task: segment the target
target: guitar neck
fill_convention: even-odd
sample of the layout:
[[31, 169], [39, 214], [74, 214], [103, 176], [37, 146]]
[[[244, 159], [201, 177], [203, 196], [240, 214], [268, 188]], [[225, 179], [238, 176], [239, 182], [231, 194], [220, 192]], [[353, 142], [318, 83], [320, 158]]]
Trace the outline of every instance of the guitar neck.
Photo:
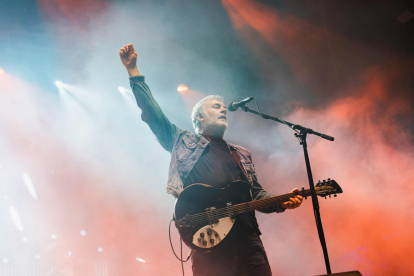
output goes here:
[[311, 195], [311, 191], [309, 188], [308, 190], [300, 191], [300, 193], [290, 193], [286, 194], [267, 198], [239, 204], [233, 206], [234, 213], [236, 214], [240, 214], [256, 210], [258, 210], [274, 206], [276, 206], [284, 202], [288, 201], [296, 195], [300, 195], [304, 197], [312, 196]]

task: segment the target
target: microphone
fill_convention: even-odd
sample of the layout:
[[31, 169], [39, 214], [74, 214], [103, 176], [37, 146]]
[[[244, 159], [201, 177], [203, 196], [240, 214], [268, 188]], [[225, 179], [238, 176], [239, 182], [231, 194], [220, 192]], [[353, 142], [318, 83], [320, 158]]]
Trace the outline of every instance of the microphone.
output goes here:
[[230, 112], [236, 111], [239, 107], [243, 106], [254, 99], [254, 97], [251, 97], [247, 98], [238, 102], [234, 102], [230, 103], [228, 107], [228, 111], [232, 111]]

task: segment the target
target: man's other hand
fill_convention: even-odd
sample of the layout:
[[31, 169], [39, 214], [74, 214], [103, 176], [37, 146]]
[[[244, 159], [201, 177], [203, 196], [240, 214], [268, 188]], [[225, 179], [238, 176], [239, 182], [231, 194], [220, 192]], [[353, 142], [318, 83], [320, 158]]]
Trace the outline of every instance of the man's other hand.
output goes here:
[[121, 48], [119, 53], [121, 61], [127, 70], [129, 75], [131, 76], [135, 76], [140, 75], [136, 65], [137, 58], [137, 54], [133, 46], [133, 44], [128, 44]]
[[[294, 209], [300, 206], [303, 200], [303, 197], [297, 194], [288, 201], [284, 202], [285, 203], [280, 204], [281, 207], [287, 209]], [[296, 188], [291, 191], [292, 192], [296, 193], [301, 191], [297, 188]]]

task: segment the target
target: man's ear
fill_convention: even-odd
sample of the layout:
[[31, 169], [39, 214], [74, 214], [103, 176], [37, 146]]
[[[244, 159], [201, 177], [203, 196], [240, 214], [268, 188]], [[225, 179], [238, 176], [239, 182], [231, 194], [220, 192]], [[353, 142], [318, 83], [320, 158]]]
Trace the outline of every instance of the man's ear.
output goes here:
[[198, 113], [196, 116], [196, 117], [199, 121], [203, 121], [204, 120], [204, 116], [203, 118], [202, 114]]

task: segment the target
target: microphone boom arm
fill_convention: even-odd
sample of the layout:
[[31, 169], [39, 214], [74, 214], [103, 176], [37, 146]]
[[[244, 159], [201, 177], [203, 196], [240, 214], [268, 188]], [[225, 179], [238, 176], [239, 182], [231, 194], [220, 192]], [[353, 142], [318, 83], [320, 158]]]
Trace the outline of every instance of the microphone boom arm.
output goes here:
[[303, 148], [308, 179], [311, 192], [312, 203], [314, 211], [314, 215], [317, 227], [318, 233], [319, 238], [323, 252], [324, 258], [327, 274], [331, 274], [331, 270], [327, 248], [319, 209], [319, 204], [315, 189], [309, 158], [308, 154], [306, 138], [308, 134], [313, 134], [330, 141], [334, 141], [334, 137], [329, 136], [312, 130], [313, 129], [308, 128], [285, 121], [279, 118], [270, 116], [262, 113], [255, 111], [248, 108], [249, 107], [241, 106], [243, 111], [252, 113], [261, 116], [262, 118], [272, 120], [286, 125], [295, 131], [295, 135], [299, 140], [300, 144]]
[[334, 141], [334, 137], [332, 137], [328, 135], [317, 132], [309, 128], [304, 127], [300, 125], [293, 124], [289, 122], [283, 120], [279, 118], [270, 116], [262, 113], [260, 113], [245, 106], [241, 107], [243, 111], [252, 113], [261, 116], [262, 118], [272, 120], [286, 125], [294, 130], [297, 130], [302, 131], [308, 134], [312, 134], [318, 136], [322, 138], [330, 141]]

